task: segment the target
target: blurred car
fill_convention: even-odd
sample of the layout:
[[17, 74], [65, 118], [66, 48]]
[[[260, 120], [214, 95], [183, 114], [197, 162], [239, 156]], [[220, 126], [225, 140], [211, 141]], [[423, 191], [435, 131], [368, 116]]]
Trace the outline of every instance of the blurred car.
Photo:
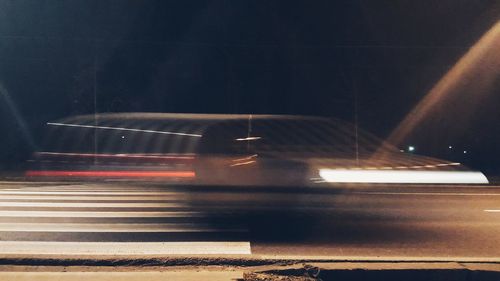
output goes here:
[[256, 185], [301, 186], [330, 183], [489, 183], [481, 172], [471, 171], [461, 164], [403, 152], [370, 134], [358, 129], [353, 125], [341, 120], [306, 116], [264, 115], [229, 115], [146, 113], [110, 113], [94, 115], [75, 116], [47, 123], [48, 130], [43, 151], [35, 153], [26, 176], [33, 177], [72, 179], [125, 179], [158, 180], [172, 182], [185, 182], [208, 185]]

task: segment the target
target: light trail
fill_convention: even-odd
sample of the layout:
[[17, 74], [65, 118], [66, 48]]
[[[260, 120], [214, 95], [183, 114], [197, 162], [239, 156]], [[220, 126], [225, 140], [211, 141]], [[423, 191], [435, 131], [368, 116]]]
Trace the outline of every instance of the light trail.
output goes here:
[[138, 132], [153, 133], [157, 134], [176, 135], [181, 136], [198, 137], [202, 137], [202, 135], [198, 134], [183, 133], [177, 132], [160, 131], [152, 130], [134, 129], [130, 128], [116, 127], [101, 126], [91, 125], [69, 124], [64, 123], [60, 123], [48, 122], [47, 125], [72, 127], [85, 128], [99, 129], [112, 130], [127, 131]]
[[251, 160], [253, 161], [249, 161], [240, 163], [231, 164], [230, 166], [232, 167], [246, 165], [252, 164], [257, 162], [255, 160]]
[[176, 160], [192, 160], [196, 157], [192, 156], [169, 155], [167, 154], [163, 155], [159, 155], [151, 154], [152, 155], [144, 154], [109, 154], [101, 153], [97, 154], [91, 153], [71, 153], [49, 152], [37, 152], [36, 155], [55, 156], [62, 156], [92, 158], [96, 157], [97, 158], [122, 158], [145, 159], [153, 159]]
[[240, 138], [234, 139], [237, 141], [248, 141], [257, 140], [261, 139], [261, 137], [255, 136], [254, 137], [250, 137]]
[[137, 178], [195, 178], [195, 171], [69, 171], [49, 170], [45, 171], [28, 171], [24, 174], [29, 177], [94, 177], [114, 177]]
[[444, 171], [406, 171], [384, 170], [357, 170], [335, 169], [320, 169], [319, 175], [327, 182], [340, 183], [446, 183], [479, 184], [487, 184], [488, 182], [487, 178], [480, 172]]

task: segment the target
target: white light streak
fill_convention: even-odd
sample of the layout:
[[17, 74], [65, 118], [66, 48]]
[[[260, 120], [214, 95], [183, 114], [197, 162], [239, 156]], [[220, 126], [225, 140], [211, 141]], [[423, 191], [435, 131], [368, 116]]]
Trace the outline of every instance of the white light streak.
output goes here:
[[87, 153], [71, 153], [51, 152], [47, 152], [41, 151], [43, 152], [37, 152], [38, 155], [47, 155], [64, 156], [87, 157], [106, 157], [129, 158], [139, 158], [164, 159], [169, 160], [167, 159], [182, 160], [190, 160], [194, 159], [193, 154], [163, 154], [159, 155], [153, 154], [111, 154], [101, 153], [97, 154]]
[[85, 128], [102, 129], [111, 130], [128, 131], [137, 132], [154, 133], [158, 134], [175, 135], [181, 136], [198, 137], [202, 137], [202, 135], [198, 134], [181, 133], [177, 132], [160, 131], [152, 130], [134, 129], [130, 128], [116, 127], [101, 126], [89, 125], [74, 124], [58, 123], [48, 122], [47, 125], [59, 126], [74, 127]]
[[250, 160], [254, 158], [258, 157], [258, 154], [255, 154], [251, 155], [247, 157], [236, 159], [230, 160], [234, 162], [240, 161], [249, 160]]
[[383, 170], [357, 170], [335, 169], [320, 169], [319, 174], [326, 182], [347, 183], [452, 183], [475, 184], [485, 184], [489, 183], [487, 178], [481, 172], [457, 171], [405, 171]]
[[254, 160], [245, 162], [239, 163], [237, 163], [230, 165], [232, 167], [246, 165], [252, 164], [256, 162], [257, 161]]
[[261, 137], [255, 136], [254, 137], [250, 137], [240, 138], [234, 139], [237, 141], [248, 141], [257, 140], [261, 139]]

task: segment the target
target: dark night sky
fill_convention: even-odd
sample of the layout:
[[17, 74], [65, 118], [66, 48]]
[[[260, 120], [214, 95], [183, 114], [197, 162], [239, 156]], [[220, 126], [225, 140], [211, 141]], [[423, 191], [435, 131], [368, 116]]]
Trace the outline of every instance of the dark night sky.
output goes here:
[[[498, 1], [475, 0], [381, 1], [370, 0], [320, 1], [221, 0], [217, 1], [81, 0], [0, 0], [0, 81], [36, 141], [42, 133], [44, 122], [71, 115], [94, 112], [94, 92], [97, 92], [97, 112], [137, 111], [170, 112], [300, 114], [330, 116], [353, 121], [355, 93], [357, 93], [360, 126], [382, 137], [386, 136], [406, 114], [480, 37], [499, 20], [500, 5]], [[479, 103], [478, 117], [459, 129], [446, 130], [447, 124], [442, 124], [427, 131], [432, 133], [410, 136], [408, 142], [416, 145], [422, 153], [456, 159], [477, 167], [500, 171], [499, 92], [499, 74], [488, 100]], [[0, 168], [9, 168], [29, 155], [29, 145], [16, 120], [5, 96], [0, 95], [0, 129], [3, 134], [0, 151]], [[467, 149], [468, 155], [450, 155], [447, 144], [452, 144], [460, 150]]]

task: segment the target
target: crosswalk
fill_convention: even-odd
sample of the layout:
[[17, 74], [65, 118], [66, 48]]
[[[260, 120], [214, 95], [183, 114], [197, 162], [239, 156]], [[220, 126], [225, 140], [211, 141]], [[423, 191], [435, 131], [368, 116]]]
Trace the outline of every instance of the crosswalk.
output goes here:
[[106, 184], [42, 183], [25, 185], [0, 182], [0, 254], [123, 255], [215, 255], [233, 254], [242, 255], [251, 254], [247, 227], [231, 217], [231, 213], [215, 208], [208, 208], [191, 200], [190, 193], [175, 187], [128, 185], [117, 183]]

